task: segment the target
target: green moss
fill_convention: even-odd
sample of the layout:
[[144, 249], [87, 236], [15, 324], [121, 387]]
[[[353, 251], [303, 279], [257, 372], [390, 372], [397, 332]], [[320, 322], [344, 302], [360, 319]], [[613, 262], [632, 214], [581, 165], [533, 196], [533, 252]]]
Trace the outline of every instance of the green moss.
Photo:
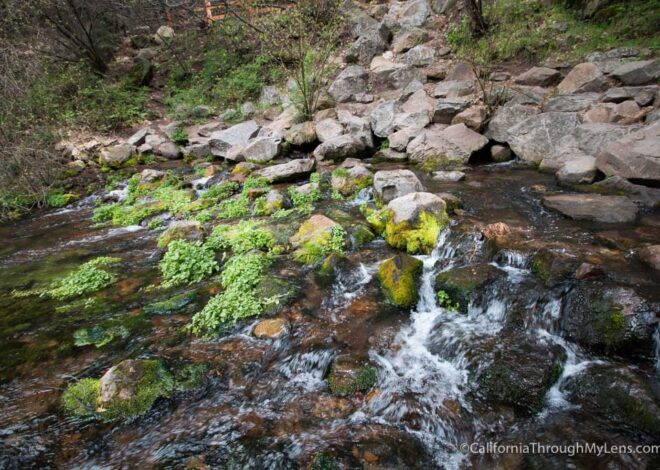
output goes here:
[[111, 342], [117, 338], [127, 338], [130, 334], [129, 329], [124, 326], [117, 326], [109, 328], [99, 325], [93, 326], [95, 327], [79, 329], [74, 332], [74, 344], [79, 347], [83, 346], [92, 345], [99, 348]]
[[361, 206], [361, 211], [365, 217], [367, 221], [374, 229], [378, 234], [384, 234], [387, 222], [387, 221], [390, 216], [389, 212], [386, 208], [378, 210], [371, 208], [366, 205]]
[[453, 162], [444, 154], [439, 154], [435, 155], [430, 155], [426, 156], [423, 162], [418, 165], [421, 170], [429, 174], [439, 170], [446, 167], [451, 166]]
[[186, 307], [190, 306], [197, 298], [197, 294], [193, 292], [191, 293], [185, 293], [174, 296], [166, 300], [150, 303], [144, 307], [144, 312], [149, 315], [165, 315], [184, 312], [186, 311]]
[[419, 216], [419, 220], [414, 225], [410, 225], [407, 221], [395, 224], [393, 214], [389, 213], [387, 219], [385, 230], [385, 238], [389, 245], [395, 248], [405, 250], [409, 253], [413, 254], [420, 253], [430, 253], [436, 245], [439, 235], [448, 223], [448, 215], [444, 212], [440, 217], [423, 211]]
[[378, 276], [383, 291], [389, 302], [398, 307], [403, 308], [409, 308], [415, 306], [419, 298], [420, 277], [423, 269], [423, 262], [406, 254], [396, 256], [383, 262], [379, 267]]
[[79, 195], [71, 193], [67, 193], [62, 189], [56, 189], [48, 192], [46, 196], [46, 201], [49, 206], [55, 208], [59, 208], [64, 207], [76, 201], [80, 198]]
[[218, 265], [215, 260], [215, 256], [212, 250], [200, 242], [190, 242], [183, 240], [174, 240], [169, 244], [168, 249], [164, 257], [159, 266], [164, 278], [164, 286], [170, 286], [188, 284], [198, 282], [211, 275], [218, 270]]
[[357, 247], [360, 247], [374, 240], [376, 236], [374, 234], [369, 228], [369, 227], [363, 224], [359, 224], [354, 228], [353, 233], [353, 238]]
[[[345, 229], [339, 225], [334, 225], [331, 229], [321, 232], [316, 236], [304, 242], [293, 254], [295, 259], [299, 262], [311, 265], [319, 263], [329, 255], [335, 253], [343, 256], [345, 247], [347, 234]], [[306, 231], [315, 229], [312, 227], [308, 227], [303, 223], [298, 233], [300, 235], [306, 233]]]
[[[606, 347], [610, 347], [617, 343], [625, 332], [626, 328], [626, 319], [618, 306], [613, 306], [610, 304], [607, 312], [599, 316], [599, 320], [596, 328], [602, 335], [605, 341]], [[594, 307], [596, 310], [603, 311], [605, 306], [599, 305]], [[603, 301], [604, 304], [607, 301]]]
[[79, 417], [89, 417], [97, 415], [98, 398], [100, 397], [101, 387], [99, 379], [86, 378], [68, 386], [61, 398], [61, 404], [64, 410], [67, 414]]
[[116, 276], [104, 268], [122, 261], [118, 258], [104, 257], [100, 257], [86, 263], [81, 266], [75, 271], [54, 284], [46, 293], [52, 297], [61, 300], [76, 297], [98, 291], [110, 285], [116, 281]]

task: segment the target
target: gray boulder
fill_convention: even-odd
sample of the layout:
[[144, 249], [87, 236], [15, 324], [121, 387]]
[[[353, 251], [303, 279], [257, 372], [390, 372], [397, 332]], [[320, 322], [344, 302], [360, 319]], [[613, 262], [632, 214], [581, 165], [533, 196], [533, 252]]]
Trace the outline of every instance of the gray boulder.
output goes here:
[[597, 170], [595, 157], [585, 155], [583, 156], [579, 156], [566, 162], [560, 170], [556, 174], [557, 180], [562, 184], [568, 185], [581, 184], [591, 184], [595, 178]]
[[660, 122], [656, 121], [650, 125], [610, 143], [597, 157], [597, 168], [607, 175], [616, 175], [626, 178], [657, 182], [660, 181]]
[[507, 106], [498, 108], [488, 125], [485, 135], [491, 139], [500, 142], [507, 142], [509, 138], [508, 130], [518, 124], [524, 121], [530, 117], [539, 114], [539, 111], [536, 107], [519, 105]]
[[296, 159], [286, 163], [270, 166], [254, 172], [257, 176], [261, 176], [265, 178], [271, 183], [296, 179], [307, 175], [311, 173], [316, 165], [316, 161], [311, 158], [305, 159]]
[[272, 160], [279, 154], [280, 150], [281, 140], [278, 138], [262, 137], [264, 138], [258, 138], [246, 146], [241, 153], [246, 161], [254, 163], [264, 163]]
[[415, 68], [405, 64], [395, 63], [380, 56], [375, 58], [371, 63], [370, 68], [372, 75], [372, 82], [374, 86], [392, 89], [402, 89], [412, 82], [416, 80], [423, 83], [425, 80], [424, 76]]
[[213, 155], [218, 156], [225, 157], [230, 148], [236, 146], [246, 146], [250, 140], [258, 134], [260, 127], [253, 119], [236, 125], [225, 130], [213, 132], [209, 138], [209, 142]]
[[429, 65], [434, 62], [435, 58], [435, 51], [432, 47], [421, 45], [419, 45], [414, 47], [404, 54], [401, 58], [402, 61], [407, 64], [416, 67], [423, 67]]
[[553, 85], [557, 83], [561, 77], [561, 75], [557, 70], [545, 67], [534, 67], [521, 74], [514, 78], [514, 83], [527, 86], [539, 86], [544, 87]]
[[598, 102], [601, 96], [601, 93], [579, 93], [581, 94], [565, 95], [559, 95], [548, 100], [544, 107], [544, 112], [579, 112], [584, 111], [594, 104]]
[[432, 178], [437, 181], [448, 182], [458, 182], [464, 180], [466, 176], [464, 172], [460, 171], [437, 171], [433, 173]]
[[424, 191], [423, 185], [412, 171], [403, 169], [399, 170], [394, 170], [378, 171], [374, 176], [374, 189], [377, 199], [383, 203], [388, 203], [394, 199], [398, 198], [407, 194]]
[[636, 205], [627, 198], [623, 196], [607, 196], [596, 194], [556, 194], [543, 197], [543, 204], [547, 207], [555, 210], [563, 214], [572, 219], [579, 220], [587, 220], [606, 223], [631, 223], [635, 221], [638, 209]]
[[327, 118], [320, 121], [316, 124], [316, 132], [318, 140], [322, 143], [339, 136], [343, 134], [344, 132], [343, 126], [335, 119], [331, 118]]
[[320, 161], [325, 160], [342, 160], [351, 157], [357, 157], [359, 158], [365, 149], [364, 143], [358, 138], [352, 135], [340, 135], [324, 142], [315, 149], [313, 154], [316, 159]]
[[532, 116], [515, 126], [507, 130], [508, 137], [506, 141], [510, 146], [515, 154], [524, 160], [534, 163], [540, 163], [543, 158], [550, 154], [558, 141], [563, 137], [571, 133], [579, 124], [579, 119], [577, 113], [561, 113], [551, 112]]
[[383, 138], [387, 137], [395, 131], [395, 119], [396, 115], [399, 110], [395, 101], [388, 101], [382, 103], [373, 109], [370, 116], [371, 129], [376, 136]]
[[370, 28], [361, 35], [349, 48], [345, 56], [345, 61], [349, 63], [356, 63], [367, 64], [377, 55], [382, 53], [387, 49], [391, 35], [389, 27], [383, 22], [375, 26]]
[[368, 73], [362, 66], [356, 65], [348, 67], [341, 72], [337, 78], [331, 85], [328, 90], [329, 93], [336, 102], [340, 103], [350, 101], [358, 94], [363, 93], [367, 90]]
[[426, 42], [429, 37], [428, 33], [426, 30], [418, 28], [413, 28], [411, 29], [403, 29], [394, 36], [392, 43], [392, 51], [398, 54], [403, 53], [422, 43]]
[[154, 155], [161, 156], [170, 160], [174, 160], [182, 158], [183, 154], [182, 150], [178, 145], [173, 142], [165, 142], [153, 147], [152, 151]]
[[136, 151], [134, 146], [127, 143], [123, 143], [102, 149], [100, 153], [100, 163], [114, 167], [118, 167], [125, 163], [134, 155]]
[[360, 141], [365, 148], [373, 148], [374, 144], [371, 126], [368, 120], [364, 118], [356, 116], [349, 112], [341, 109], [338, 113], [338, 118], [340, 122], [344, 127], [347, 133]]
[[395, 132], [388, 137], [389, 143], [389, 148], [401, 152], [405, 152], [410, 141], [411, 141], [422, 132], [422, 128], [407, 127]]
[[455, 116], [466, 109], [471, 105], [472, 100], [468, 98], [446, 98], [437, 100], [435, 106], [432, 119], [433, 123], [450, 124]]
[[596, 92], [603, 91], [607, 86], [607, 79], [597, 66], [591, 63], [586, 62], [575, 66], [567, 75], [557, 87], [559, 94], [569, 94], [589, 92]]
[[602, 96], [602, 101], [606, 103], [610, 102], [615, 103], [621, 103], [629, 100], [633, 100], [640, 106], [647, 106], [652, 105], [657, 95], [659, 87], [655, 85], [647, 86], [631, 87], [633, 86], [611, 88]]
[[430, 129], [426, 130], [408, 144], [408, 151], [410, 160], [416, 163], [432, 162], [438, 166], [463, 165], [467, 163], [473, 153], [482, 149], [488, 142], [487, 138], [471, 130], [462, 123], [450, 126], [440, 131]]
[[406, 222], [413, 226], [418, 222], [421, 214], [425, 213], [439, 217], [444, 217], [446, 209], [446, 204], [444, 200], [434, 194], [425, 192], [413, 192], [397, 198], [390, 201], [387, 207], [392, 211], [394, 224], [399, 224]]
[[440, 98], [453, 98], [465, 96], [473, 94], [476, 91], [475, 82], [471, 80], [446, 80], [439, 83], [434, 90], [434, 96]]
[[656, 59], [639, 61], [625, 63], [616, 68], [612, 73], [612, 76], [627, 85], [642, 85], [656, 81], [660, 78], [660, 60]]
[[399, 14], [399, 23], [402, 28], [406, 28], [423, 26], [431, 13], [431, 8], [427, 0], [414, 0], [407, 3]]

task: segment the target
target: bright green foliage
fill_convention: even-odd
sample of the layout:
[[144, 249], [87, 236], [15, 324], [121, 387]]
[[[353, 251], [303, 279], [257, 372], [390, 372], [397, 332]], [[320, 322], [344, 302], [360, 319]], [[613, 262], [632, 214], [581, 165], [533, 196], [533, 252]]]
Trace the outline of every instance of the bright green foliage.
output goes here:
[[[546, 2], [539, 0], [496, 0], [483, 5], [489, 29], [486, 35], [478, 39], [472, 38], [469, 19], [466, 13], [460, 22], [455, 25], [448, 35], [449, 42], [457, 48], [459, 54], [474, 58], [478, 62], [484, 64], [499, 60], [526, 59], [541, 60], [549, 56], [571, 60], [580, 60], [590, 52], [624, 46], [648, 47], [657, 50], [660, 46], [657, 26], [660, 22], [660, 1], [632, 0], [625, 2], [616, 2], [600, 10], [592, 21], [581, 20], [576, 13], [561, 2]], [[565, 31], [557, 30], [556, 24], [567, 24]]]
[[159, 266], [163, 276], [165, 286], [170, 286], [195, 283], [200, 281], [216, 272], [219, 268], [212, 250], [200, 242], [191, 242], [183, 240], [174, 240], [168, 246], [168, 250], [165, 255]]
[[385, 229], [385, 238], [389, 245], [398, 249], [404, 249], [409, 253], [413, 254], [420, 253], [430, 253], [435, 246], [441, 232], [448, 223], [448, 217], [445, 212], [440, 216], [424, 212], [419, 215], [419, 220], [413, 225], [405, 221], [398, 224], [394, 223], [394, 219], [393, 214], [389, 213]]
[[109, 257], [100, 257], [86, 263], [81, 266], [75, 271], [56, 283], [52, 288], [45, 292], [54, 298], [62, 300], [71, 298], [98, 291], [108, 286], [116, 281], [116, 276], [105, 269], [107, 266], [118, 263], [122, 259]]
[[289, 216], [296, 211], [294, 210], [296, 209], [278, 209], [278, 210], [274, 212], [271, 216], [271, 218], [276, 219], [283, 219]]
[[188, 135], [184, 127], [181, 126], [176, 128], [172, 135], [172, 139], [176, 144], [181, 145], [186, 145], [188, 142]]
[[298, 261], [305, 264], [315, 264], [320, 262], [328, 256], [333, 253], [343, 256], [347, 238], [347, 232], [341, 225], [335, 225], [328, 231], [323, 231], [320, 235], [302, 243], [301, 247], [294, 252], [294, 258]]
[[250, 215], [250, 202], [248, 197], [242, 194], [240, 197], [232, 199], [228, 199], [221, 202], [218, 208], [217, 218], [221, 219], [229, 219], [242, 217]]
[[249, 176], [243, 184], [243, 190], [244, 192], [248, 190], [255, 189], [265, 189], [269, 188], [269, 183], [267, 178], [258, 176]]
[[459, 302], [453, 301], [451, 297], [447, 292], [443, 290], [438, 290], [437, 295], [438, 305], [443, 308], [450, 311], [458, 311], [460, 307]]
[[271, 303], [278, 302], [278, 299], [265, 299], [258, 295], [256, 289], [271, 262], [267, 256], [258, 254], [246, 254], [232, 257], [226, 264], [221, 276], [221, 283], [225, 287], [225, 291], [211, 299], [201, 312], [197, 313], [192, 319], [192, 331], [196, 334], [210, 334], [216, 331], [224, 324], [235, 322], [241, 319], [259, 315], [263, 313], [266, 306]]
[[247, 220], [234, 225], [220, 225], [215, 227], [211, 235], [206, 242], [206, 246], [214, 250], [225, 250], [230, 249], [236, 254], [243, 254], [256, 249], [257, 250], [269, 251], [275, 244], [275, 239], [272, 233], [268, 230], [264, 228], [260, 228], [260, 222], [251, 220]]
[[68, 386], [61, 398], [61, 404], [67, 414], [79, 417], [88, 417], [97, 415], [97, 401], [101, 391], [100, 379], [86, 378]]
[[49, 191], [46, 196], [46, 201], [49, 206], [55, 208], [60, 208], [66, 206], [71, 203], [79, 199], [78, 195], [70, 193], [65, 193], [63, 189], [60, 188]]
[[226, 199], [236, 193], [239, 189], [239, 183], [232, 181], [226, 181], [216, 185], [215, 185], [210, 188], [202, 194], [202, 199]]

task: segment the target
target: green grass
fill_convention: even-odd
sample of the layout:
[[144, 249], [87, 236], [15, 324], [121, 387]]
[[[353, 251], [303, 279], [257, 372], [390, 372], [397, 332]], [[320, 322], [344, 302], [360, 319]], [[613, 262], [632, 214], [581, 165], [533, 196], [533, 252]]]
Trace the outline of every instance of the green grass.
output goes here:
[[[476, 63], [487, 64], [493, 61], [526, 60], [541, 60], [550, 57], [562, 60], [579, 61], [590, 52], [627, 46], [644, 47], [657, 51], [660, 47], [660, 36], [656, 27], [660, 22], [660, 0], [628, 0], [605, 8], [593, 20], [580, 19], [575, 11], [557, 2], [552, 3], [540, 0], [496, 0], [485, 6], [485, 14], [491, 30], [485, 36], [476, 40], [471, 36], [468, 17], [464, 16], [451, 30], [448, 36], [449, 43], [455, 47], [459, 55], [473, 59]], [[559, 31], [557, 24], [566, 24], [566, 31]]]

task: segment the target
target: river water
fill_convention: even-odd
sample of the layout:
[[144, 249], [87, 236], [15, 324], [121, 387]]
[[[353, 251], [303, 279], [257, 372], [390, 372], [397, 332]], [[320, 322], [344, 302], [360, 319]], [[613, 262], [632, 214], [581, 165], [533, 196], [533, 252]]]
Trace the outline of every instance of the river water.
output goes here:
[[[380, 239], [348, 254], [335, 280], [328, 284], [294, 263], [285, 261], [277, 269], [301, 285], [301, 294], [283, 313], [292, 326], [288, 335], [278, 340], [258, 340], [250, 334], [256, 321], [240, 322], [219, 339], [205, 341], [188, 335], [183, 328], [216, 290], [213, 279], [190, 288], [165, 292], [147, 288], [158, 279], [157, 233], [143, 227], [105, 228], [92, 224], [93, 197], [66, 209], [39, 213], [0, 228], [0, 468], [554, 468], [654, 468], [659, 459], [648, 455], [565, 455], [469, 454], [464, 446], [473, 443], [569, 443], [575, 441], [636, 444], [657, 443], [660, 435], [623, 426], [613, 417], [601, 415], [569, 393], [574, 379], [599, 367], [620, 367], [644, 384], [657, 408], [659, 335], [656, 331], [656, 347], [630, 357], [591, 351], [567, 339], [560, 326], [563, 300], [576, 281], [570, 280], [547, 286], [533, 274], [529, 263], [535, 251], [546, 246], [598, 260], [611, 281], [634, 288], [652, 302], [659, 302], [658, 279], [626, 249], [603, 245], [603, 234], [630, 240], [660, 236], [656, 214], [646, 214], [636, 226], [609, 226], [569, 221], [542, 208], [538, 191], [557, 189], [551, 177], [519, 166], [477, 166], [463, 183], [438, 183], [419, 175], [430, 192], [451, 192], [463, 200], [464, 211], [445, 229], [431, 255], [421, 256], [423, 272], [418, 305], [407, 313], [385, 305], [376, 278], [377, 266], [395, 253]], [[171, 369], [189, 362], [211, 365], [204, 386], [159, 400], [148, 414], [120, 424], [66, 418], [58, 404], [66, 384], [83, 377], [99, 377], [115, 363], [134, 357], [163, 359]], [[548, 388], [539, 407], [527, 412], [492, 400], [484, 390], [481, 378], [498, 357], [521, 350], [532, 352], [517, 356], [527, 371], [547, 366], [534, 360], [550, 355], [559, 361], [561, 371]], [[93, 296], [95, 302], [68, 307], [44, 298], [16, 298], [11, 292], [36, 287], [96, 256], [122, 257], [120, 282]], [[479, 262], [497, 268], [502, 276], [474, 295], [465, 314], [438, 306], [434, 282], [438, 273]], [[340, 353], [367, 360], [378, 367], [378, 380], [372, 392], [341, 398], [329, 394], [327, 379], [329, 366]], [[74, 330], [114, 322], [126, 324], [129, 333], [102, 347], [74, 346]], [[502, 221], [523, 234], [524, 242], [494, 254], [484, 241], [479, 226]], [[148, 315], [143, 306], [181, 292], [196, 292], [195, 300], [180, 311], [166, 315]], [[358, 203], [334, 202], [319, 206], [319, 213], [341, 210], [358, 219]], [[320, 453], [330, 456], [335, 466], [317, 464]], [[360, 194], [360, 204], [373, 197], [368, 191]]]

